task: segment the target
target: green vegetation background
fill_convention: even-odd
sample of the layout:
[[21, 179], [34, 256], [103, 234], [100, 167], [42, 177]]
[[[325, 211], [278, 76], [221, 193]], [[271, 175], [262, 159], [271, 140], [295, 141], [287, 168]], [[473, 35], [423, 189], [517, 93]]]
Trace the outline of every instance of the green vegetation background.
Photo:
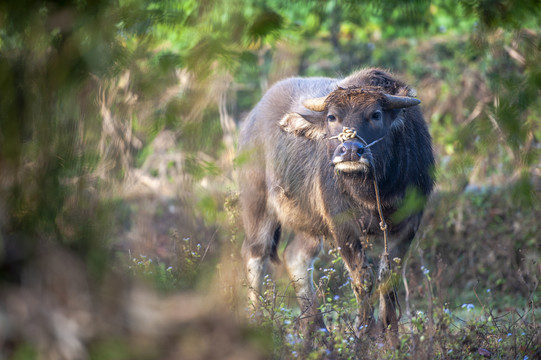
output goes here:
[[376, 66], [391, 70], [416, 88], [437, 152], [437, 191], [430, 201], [421, 230], [408, 259], [402, 265], [407, 293], [401, 284], [404, 313], [400, 349], [391, 349], [376, 341], [351, 338], [348, 315], [354, 307], [343, 268], [329, 247], [316, 266], [316, 280], [324, 309], [333, 324], [333, 349], [314, 349], [311, 358], [495, 358], [532, 359], [541, 357], [540, 295], [541, 137], [541, 7], [538, 1], [486, 0], [332, 1], [227, 1], [193, 0], [41, 1], [20, 0], [0, 3], [0, 357], [18, 359], [125, 359], [296, 358], [303, 351], [295, 332], [295, 301], [280, 268], [274, 270], [278, 283], [267, 283], [268, 321], [260, 328], [246, 320], [242, 269], [238, 253], [242, 239], [236, 202], [235, 167], [243, 164], [243, 156], [234, 153], [238, 124], [270, 85], [287, 76], [343, 76], [361, 67]]

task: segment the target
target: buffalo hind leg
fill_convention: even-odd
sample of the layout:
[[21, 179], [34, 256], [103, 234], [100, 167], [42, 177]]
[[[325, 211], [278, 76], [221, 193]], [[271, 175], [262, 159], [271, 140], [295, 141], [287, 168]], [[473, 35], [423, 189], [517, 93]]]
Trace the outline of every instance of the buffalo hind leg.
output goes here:
[[248, 285], [248, 297], [251, 308], [255, 315], [259, 316], [258, 312], [260, 311], [260, 297], [262, 294], [262, 284], [264, 275], [266, 272], [268, 260], [266, 257], [250, 257], [245, 260], [246, 273]]
[[280, 236], [280, 224], [268, 215], [258, 221], [257, 226], [247, 227], [248, 229], [253, 228], [253, 232], [246, 232], [246, 238], [242, 247], [242, 254], [244, 262], [248, 286], [248, 297], [253, 310], [258, 317], [260, 315], [260, 311], [263, 279], [266, 273], [269, 260], [277, 261], [276, 249]]
[[317, 296], [314, 290], [313, 281], [313, 264], [315, 259], [321, 250], [321, 240], [301, 234], [297, 234], [288, 244], [284, 252], [285, 265], [294, 288], [301, 312], [300, 319], [300, 326], [305, 337], [307, 346], [311, 346], [311, 341], [315, 332], [321, 329], [326, 329], [322, 314], [319, 310]]

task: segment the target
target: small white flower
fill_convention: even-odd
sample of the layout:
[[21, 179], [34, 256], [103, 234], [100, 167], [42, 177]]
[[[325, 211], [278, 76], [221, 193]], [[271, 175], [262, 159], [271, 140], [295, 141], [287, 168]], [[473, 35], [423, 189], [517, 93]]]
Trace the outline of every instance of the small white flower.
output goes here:
[[286, 338], [289, 344], [293, 345], [297, 343], [298, 342], [296, 337], [292, 334], [287, 334]]

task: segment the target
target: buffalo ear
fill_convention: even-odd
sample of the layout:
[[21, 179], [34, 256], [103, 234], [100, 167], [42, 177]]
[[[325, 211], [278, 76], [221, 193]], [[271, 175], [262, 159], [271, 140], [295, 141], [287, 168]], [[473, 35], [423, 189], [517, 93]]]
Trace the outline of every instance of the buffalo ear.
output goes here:
[[308, 115], [303, 115], [296, 113], [292, 112], [287, 114], [280, 120], [279, 124], [282, 130], [286, 132], [290, 133], [296, 136], [301, 136], [312, 140], [321, 139], [326, 136], [325, 130], [322, 126], [317, 124], [317, 121], [314, 116]]

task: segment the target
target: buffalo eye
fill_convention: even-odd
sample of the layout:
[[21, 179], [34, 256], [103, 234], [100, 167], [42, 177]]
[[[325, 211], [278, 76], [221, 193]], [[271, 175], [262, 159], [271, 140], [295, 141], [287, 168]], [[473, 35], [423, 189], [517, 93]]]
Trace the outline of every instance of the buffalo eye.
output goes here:
[[378, 110], [374, 112], [371, 117], [371, 120], [377, 121], [381, 120], [382, 116], [382, 112]]
[[327, 117], [327, 121], [329, 122], [333, 122], [337, 120], [335, 116], [330, 114]]

